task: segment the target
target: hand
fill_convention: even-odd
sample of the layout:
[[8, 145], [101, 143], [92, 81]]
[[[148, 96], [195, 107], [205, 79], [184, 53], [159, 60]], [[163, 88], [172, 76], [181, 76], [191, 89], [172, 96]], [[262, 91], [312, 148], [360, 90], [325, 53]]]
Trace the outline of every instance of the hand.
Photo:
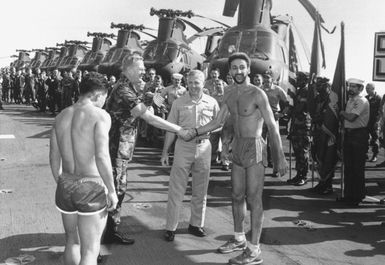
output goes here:
[[287, 93], [290, 97], [294, 99], [295, 97], [295, 93], [289, 89], [288, 89]]
[[169, 166], [169, 157], [167, 153], [162, 153], [161, 159], [160, 162], [161, 160], [161, 165], [164, 166]]
[[281, 113], [279, 113], [278, 112], [274, 114], [275, 119], [279, 119], [283, 117], [285, 115]]
[[107, 195], [107, 211], [112, 211], [116, 209], [118, 201], [118, 199], [117, 195], [115, 191], [111, 192], [110, 191]]
[[196, 133], [194, 128], [190, 128], [192, 129], [182, 129], [177, 132], [177, 135], [183, 139], [185, 141], [189, 141], [195, 137], [196, 137]]
[[278, 165], [274, 165], [274, 170], [272, 171], [277, 172], [278, 172], [281, 177], [285, 175], [287, 172], [289, 167], [288, 164], [287, 160], [285, 158], [281, 158], [278, 163]]

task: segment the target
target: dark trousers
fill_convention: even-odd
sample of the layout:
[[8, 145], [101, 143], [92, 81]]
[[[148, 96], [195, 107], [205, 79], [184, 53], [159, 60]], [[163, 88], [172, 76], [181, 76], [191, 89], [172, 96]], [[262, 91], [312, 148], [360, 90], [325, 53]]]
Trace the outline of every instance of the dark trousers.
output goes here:
[[307, 135], [293, 135], [292, 137], [291, 135], [291, 140], [296, 161], [296, 170], [298, 174], [304, 177], [306, 177], [308, 172], [309, 161], [310, 141], [310, 137]]
[[361, 128], [359, 129], [348, 130], [345, 132], [344, 147], [344, 166], [345, 170], [344, 183], [344, 197], [348, 200], [355, 202], [360, 201], [365, 197], [365, 168], [366, 156], [368, 145], [368, 130], [365, 128]]
[[373, 123], [375, 124], [369, 124], [368, 126], [368, 130], [370, 138], [369, 146], [373, 147], [372, 148], [372, 150], [373, 156], [377, 156], [379, 151], [379, 136], [378, 123]]
[[62, 102], [61, 97], [61, 93], [58, 91], [53, 91], [49, 93], [49, 109], [51, 112], [60, 111], [61, 111], [62, 107], [61, 104]]

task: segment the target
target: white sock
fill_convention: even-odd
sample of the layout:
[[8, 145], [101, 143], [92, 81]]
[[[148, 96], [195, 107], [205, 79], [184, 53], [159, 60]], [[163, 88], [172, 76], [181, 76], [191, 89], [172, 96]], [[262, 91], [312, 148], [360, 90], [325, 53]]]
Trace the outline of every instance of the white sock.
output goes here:
[[248, 248], [254, 253], [258, 253], [260, 248], [259, 244], [256, 245], [249, 242], [248, 243]]
[[245, 233], [246, 232], [235, 232], [234, 235], [235, 240], [239, 242], [241, 241], [245, 241], [246, 240]]

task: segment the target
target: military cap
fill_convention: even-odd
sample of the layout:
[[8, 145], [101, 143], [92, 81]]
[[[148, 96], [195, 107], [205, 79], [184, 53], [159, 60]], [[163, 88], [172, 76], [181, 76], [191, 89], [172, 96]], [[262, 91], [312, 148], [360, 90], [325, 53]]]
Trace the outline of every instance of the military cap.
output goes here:
[[265, 77], [272, 77], [272, 75], [273, 75], [271, 70], [267, 70], [262, 74], [264, 78]]
[[174, 73], [173, 75], [172, 73], [172, 78], [174, 79], [181, 80], [183, 77], [183, 75], [178, 73]]
[[359, 79], [355, 78], [351, 78], [347, 80], [348, 84], [357, 84], [363, 86], [364, 84], [364, 80]]

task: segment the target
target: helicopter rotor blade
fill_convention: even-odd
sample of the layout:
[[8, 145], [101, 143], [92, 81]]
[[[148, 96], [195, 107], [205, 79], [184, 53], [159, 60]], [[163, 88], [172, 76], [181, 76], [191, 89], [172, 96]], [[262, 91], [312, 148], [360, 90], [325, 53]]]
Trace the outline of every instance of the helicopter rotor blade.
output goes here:
[[146, 27], [143, 28], [143, 29], [155, 31], [157, 31], [157, 29], [150, 28]]
[[224, 32], [225, 30], [221, 27], [217, 27], [215, 28], [211, 28], [195, 34], [189, 38], [187, 40], [188, 43], [190, 43], [199, 37], [203, 37], [213, 35], [220, 32]]
[[[298, 0], [306, 10], [315, 22], [316, 19], [317, 11], [317, 10], [315, 6], [308, 0]], [[325, 23], [325, 22], [321, 15], [320, 16], [320, 21], [321, 23]]]
[[296, 26], [296, 25], [292, 20], [291, 22], [291, 26], [295, 31], [300, 40], [301, 44], [302, 47], [305, 53], [305, 54], [307, 61], [309, 64], [310, 66], [310, 51], [308, 47], [309, 47], [306, 42], [303, 36]]
[[234, 16], [239, 4], [239, 1], [241, 0], [226, 0], [225, 5], [223, 11], [223, 16], [233, 17]]
[[195, 14], [195, 17], [198, 17], [210, 20], [219, 24], [227, 28], [230, 28], [230, 26], [220, 21], [213, 19], [200, 15]]
[[181, 18], [176, 18], [179, 20], [183, 21], [183, 22], [191, 27], [198, 32], [202, 32], [203, 30], [199, 27], [193, 23], [185, 19]]
[[139, 31], [142, 33], [154, 38], [155, 40], [157, 37], [155, 35], [148, 33], [144, 31]]
[[328, 29], [322, 24], [325, 23], [325, 22], [321, 15], [318, 11], [316, 7], [309, 1], [311, 0], [298, 0], [306, 10], [315, 22], [317, 14], [319, 17], [319, 18], [321, 26], [327, 33], [332, 34], [333, 34], [336, 28], [336, 26], [331, 30]]

